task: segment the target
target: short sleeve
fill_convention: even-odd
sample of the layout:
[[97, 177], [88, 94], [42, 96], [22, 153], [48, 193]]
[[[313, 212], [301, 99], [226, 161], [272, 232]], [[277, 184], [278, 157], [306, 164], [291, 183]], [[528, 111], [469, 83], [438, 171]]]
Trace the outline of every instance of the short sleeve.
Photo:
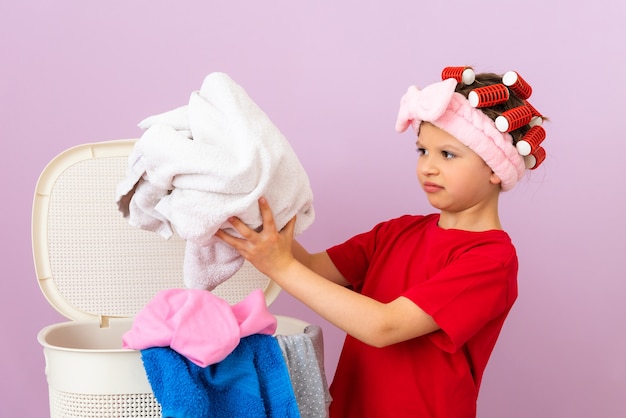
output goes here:
[[410, 288], [403, 295], [414, 302], [437, 322], [441, 330], [430, 335], [431, 340], [442, 349], [453, 353], [490, 322], [506, 315], [517, 297], [517, 258], [514, 251], [510, 251], [508, 257], [494, 257], [493, 254], [486, 255], [477, 250], [462, 255], [429, 279]]
[[342, 243], [329, 248], [326, 251], [334, 265], [344, 277], [355, 289], [359, 288], [367, 274], [371, 260], [377, 248], [377, 236], [387, 228], [387, 223], [380, 223], [371, 230], [354, 236]]

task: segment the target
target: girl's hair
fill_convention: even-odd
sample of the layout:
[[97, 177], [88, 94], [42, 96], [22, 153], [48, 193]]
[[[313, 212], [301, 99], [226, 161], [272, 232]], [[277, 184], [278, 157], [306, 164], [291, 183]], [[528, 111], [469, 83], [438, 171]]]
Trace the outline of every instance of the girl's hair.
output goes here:
[[[466, 85], [463, 83], [458, 83], [455, 91], [467, 98], [471, 91], [477, 88], [502, 83], [502, 75], [491, 73], [479, 73], [475, 75], [475, 81], [470, 85]], [[480, 108], [487, 116], [494, 120], [505, 111], [525, 104], [525, 102], [521, 99], [512, 91], [510, 91], [509, 100], [501, 104], [495, 105], [491, 107]], [[525, 125], [511, 132], [510, 133], [513, 139], [513, 144], [516, 144], [530, 128], [530, 125]]]

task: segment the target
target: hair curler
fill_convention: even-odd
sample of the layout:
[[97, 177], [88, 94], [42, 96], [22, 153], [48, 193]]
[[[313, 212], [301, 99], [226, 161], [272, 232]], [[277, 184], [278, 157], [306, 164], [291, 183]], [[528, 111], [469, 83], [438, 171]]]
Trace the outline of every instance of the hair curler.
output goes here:
[[466, 66], [461, 67], [445, 67], [442, 72], [442, 80], [445, 80], [449, 78], [454, 78], [458, 83], [462, 83], [466, 85], [470, 85], [474, 83], [475, 79], [475, 74], [472, 67]]
[[532, 93], [532, 88], [517, 72], [513, 71], [509, 71], [503, 75], [502, 80], [503, 84], [511, 89], [519, 98], [524, 100], [529, 98]]
[[495, 125], [500, 132], [510, 132], [521, 127], [522, 126], [528, 124], [532, 118], [532, 111], [526, 106], [522, 105], [508, 110], [503, 113], [495, 119]]
[[546, 157], [546, 152], [544, 148], [540, 146], [538, 146], [533, 153], [526, 156], [524, 158], [525, 165], [527, 169], [533, 170], [539, 167]]
[[546, 132], [542, 126], [534, 126], [516, 143], [516, 147], [520, 155], [525, 156], [529, 155], [537, 149], [546, 136]]
[[540, 112], [537, 111], [529, 102], [525, 100], [525, 105], [530, 109], [533, 116], [532, 117], [530, 123], [529, 121], [530, 126], [535, 126], [542, 125], [543, 123], [543, 117]]
[[509, 91], [507, 87], [502, 84], [496, 84], [477, 88], [471, 91], [468, 95], [468, 99], [471, 106], [479, 108], [489, 107], [506, 102], [509, 98]]

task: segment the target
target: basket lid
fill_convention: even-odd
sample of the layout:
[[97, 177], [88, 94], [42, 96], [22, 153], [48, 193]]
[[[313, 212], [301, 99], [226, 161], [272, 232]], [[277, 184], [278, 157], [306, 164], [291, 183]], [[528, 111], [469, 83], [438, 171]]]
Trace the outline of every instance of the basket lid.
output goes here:
[[[136, 140], [117, 140], [79, 145], [63, 152], [51, 160], [42, 172], [37, 183], [33, 202], [32, 223], [32, 239], [34, 263], [40, 288], [50, 303], [63, 315], [74, 320], [96, 320], [104, 324], [108, 318], [133, 316], [151, 300], [158, 291], [169, 288], [182, 288], [185, 241], [176, 235], [168, 240], [155, 233], [130, 226], [118, 210], [115, 200], [116, 186], [126, 175], [128, 157]], [[278, 286], [246, 261], [239, 271], [211, 292], [232, 304], [241, 300], [254, 289], [263, 288], [268, 306], [274, 301], [280, 291]]]

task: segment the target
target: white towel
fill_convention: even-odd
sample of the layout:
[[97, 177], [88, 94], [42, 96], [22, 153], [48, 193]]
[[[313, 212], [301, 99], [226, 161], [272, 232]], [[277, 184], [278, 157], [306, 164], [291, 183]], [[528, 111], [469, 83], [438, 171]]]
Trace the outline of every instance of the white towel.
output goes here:
[[259, 228], [262, 223], [257, 201], [262, 196], [266, 197], [273, 210], [277, 227], [281, 228], [296, 214], [295, 235], [303, 232], [314, 221], [313, 196], [308, 177], [289, 143], [267, 116], [252, 100], [243, 89], [224, 73], [211, 73], [205, 79], [200, 90], [192, 93], [188, 105], [146, 118], [138, 125], [146, 131], [136, 143], [130, 157], [127, 177], [118, 184], [116, 195], [118, 206], [131, 225], [158, 233], [165, 238], [171, 237], [174, 232], [187, 241], [184, 265], [184, 282], [187, 287], [211, 290], [230, 277], [241, 267], [243, 260], [234, 249], [213, 235], [219, 228], [233, 234], [237, 233], [226, 220], [235, 215], [252, 228]]

